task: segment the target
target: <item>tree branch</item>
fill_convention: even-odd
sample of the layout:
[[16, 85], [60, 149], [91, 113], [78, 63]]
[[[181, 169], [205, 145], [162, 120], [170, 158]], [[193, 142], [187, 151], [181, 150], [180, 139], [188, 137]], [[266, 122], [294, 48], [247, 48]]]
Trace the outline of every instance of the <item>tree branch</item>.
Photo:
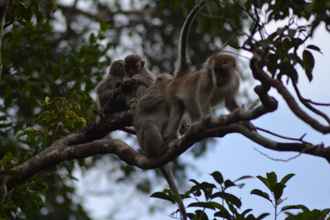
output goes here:
[[22, 183], [38, 173], [42, 170], [52, 167], [64, 161], [88, 157], [100, 154], [113, 154], [130, 165], [138, 167], [142, 169], [151, 169], [159, 167], [175, 159], [191, 147], [197, 142], [209, 137], [222, 137], [228, 134], [234, 133], [238, 133], [243, 135], [254, 142], [259, 144], [268, 149], [279, 151], [287, 151], [304, 153], [324, 158], [330, 162], [330, 147], [325, 148], [323, 144], [314, 145], [305, 141], [285, 142], [277, 142], [261, 135], [255, 131], [249, 129], [240, 121], [250, 120], [261, 116], [269, 111], [262, 106], [252, 111], [239, 110], [227, 115], [222, 116], [218, 118], [208, 118], [200, 122], [193, 125], [183, 137], [170, 145], [166, 153], [161, 158], [148, 158], [144, 155], [138, 152], [121, 140], [116, 140], [109, 138], [103, 138], [107, 132], [115, 130], [121, 127], [129, 126], [131, 122], [131, 115], [128, 113], [120, 113], [110, 120], [113, 124], [109, 126], [106, 121], [98, 125], [97, 124], [76, 134], [71, 134], [55, 142], [48, 148], [21, 164], [16, 166], [9, 170], [0, 173], [3, 181], [9, 189], [14, 187], [18, 184]]
[[303, 110], [296, 101], [295, 99], [285, 86], [284, 86], [282, 82], [276, 79], [271, 78], [262, 68], [262, 66], [263, 66], [261, 62], [262, 60], [261, 56], [260, 56], [256, 54], [251, 60], [250, 62], [250, 66], [252, 71], [255, 78], [259, 80], [264, 84], [268, 85], [276, 89], [278, 92], [283, 98], [284, 99], [288, 106], [297, 117], [309, 125], [314, 129], [324, 134], [326, 134], [330, 133], [330, 126], [327, 126], [322, 124]]

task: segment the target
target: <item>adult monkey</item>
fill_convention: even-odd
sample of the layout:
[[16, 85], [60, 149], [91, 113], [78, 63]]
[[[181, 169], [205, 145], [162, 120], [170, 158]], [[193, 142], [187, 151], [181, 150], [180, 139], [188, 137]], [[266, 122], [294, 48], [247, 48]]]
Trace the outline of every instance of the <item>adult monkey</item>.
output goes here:
[[[175, 71], [175, 79], [168, 85], [166, 94], [170, 107], [170, 118], [168, 126], [164, 134], [166, 140], [170, 141], [176, 138], [183, 119], [187, 114], [192, 122], [193, 123], [202, 119], [208, 114], [210, 113], [211, 107], [215, 106], [223, 101], [228, 110], [233, 111], [239, 107], [235, 99], [240, 83], [240, 76], [236, 60], [234, 56], [228, 54], [216, 53], [208, 57], [201, 70], [191, 71], [187, 62], [186, 45], [188, 41], [188, 34], [182, 34], [181, 37], [178, 54], [178, 59]], [[196, 7], [200, 7], [205, 6], [206, 1], [201, 1]]]
[[[173, 76], [166, 74], [162, 74], [156, 78], [155, 82], [151, 87], [147, 89], [146, 94], [139, 100], [135, 111], [134, 124], [139, 144], [148, 157], [158, 158], [165, 153], [168, 147], [168, 141], [164, 135], [169, 123], [171, 106], [167, 99], [167, 87], [173, 81]], [[198, 12], [202, 9], [206, 1], [202, 1], [193, 8], [187, 16], [181, 29], [179, 40], [178, 60], [176, 69], [182, 71], [189, 68], [186, 56], [186, 49], [187, 41], [191, 25]], [[179, 195], [174, 176], [169, 164], [167, 164], [160, 168], [170, 188], [177, 196], [181, 220], [186, 220], [187, 217], [184, 205]], [[176, 131], [178, 131], [178, 127], [176, 127]], [[143, 66], [142, 64], [137, 66]]]

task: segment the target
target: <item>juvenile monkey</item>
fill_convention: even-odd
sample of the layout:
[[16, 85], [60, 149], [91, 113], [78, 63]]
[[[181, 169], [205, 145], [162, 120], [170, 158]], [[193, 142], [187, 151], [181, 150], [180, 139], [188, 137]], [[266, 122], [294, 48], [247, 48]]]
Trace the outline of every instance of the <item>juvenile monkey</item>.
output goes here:
[[[97, 93], [96, 100], [97, 110], [101, 115], [111, 111], [111, 106], [109, 102], [110, 98], [115, 98], [116, 93], [116, 89], [120, 87], [123, 82], [123, 81], [126, 76], [124, 62], [123, 60], [116, 60], [112, 62], [112, 63], [109, 70], [101, 81], [97, 84], [96, 89], [96, 95]], [[117, 105], [120, 103], [116, 103]]]
[[[168, 147], [163, 136], [164, 131], [167, 126], [169, 118], [169, 106], [165, 96], [166, 87], [173, 78], [173, 76], [169, 74], [160, 74], [152, 86], [148, 88], [145, 94], [138, 102], [135, 111], [134, 124], [139, 144], [143, 150], [147, 157], [155, 158], [159, 157], [165, 153]], [[178, 189], [177, 189], [174, 176], [170, 164], [167, 164], [160, 169], [168, 184], [171, 190], [178, 195], [179, 195]], [[185, 220], [187, 219], [184, 205], [181, 199], [178, 203], [181, 219]]]
[[124, 84], [128, 86], [128, 85], [132, 85], [130, 91], [128, 90], [126, 91], [126, 95], [133, 98], [130, 103], [130, 108], [134, 110], [137, 100], [138, 99], [143, 96], [146, 91], [146, 90], [155, 80], [155, 75], [146, 68], [144, 59], [139, 55], [135, 54], [131, 54], [131, 55], [126, 56], [124, 61], [125, 69], [128, 78], [129, 79], [124, 81]]

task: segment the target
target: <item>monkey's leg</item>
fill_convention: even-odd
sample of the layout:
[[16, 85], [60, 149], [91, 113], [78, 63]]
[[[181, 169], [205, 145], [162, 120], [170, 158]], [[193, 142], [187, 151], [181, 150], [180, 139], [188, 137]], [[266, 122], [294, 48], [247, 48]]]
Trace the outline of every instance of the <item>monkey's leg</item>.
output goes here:
[[144, 151], [148, 157], [158, 157], [162, 155], [166, 150], [164, 146], [164, 140], [161, 134], [159, 129], [155, 124], [153, 121], [147, 121], [138, 129], [137, 135], [139, 143]]
[[170, 103], [170, 110], [167, 127], [166, 127], [163, 135], [166, 142], [167, 143], [177, 138], [178, 130], [180, 129], [181, 123], [183, 116], [184, 110], [184, 106], [179, 100], [173, 101], [175, 102]]
[[176, 194], [177, 198], [178, 208], [179, 206], [180, 218], [182, 220], [187, 220], [187, 216], [184, 204], [182, 200], [178, 191], [177, 184], [176, 186], [175, 178], [171, 169], [170, 164], [167, 164], [160, 168], [160, 169], [169, 186], [170, 189]]
[[202, 109], [199, 102], [196, 100], [199, 98], [195, 97], [191, 97], [190, 99], [185, 102], [185, 106], [191, 119], [192, 123], [194, 123], [202, 119], [203, 113], [202, 114]]

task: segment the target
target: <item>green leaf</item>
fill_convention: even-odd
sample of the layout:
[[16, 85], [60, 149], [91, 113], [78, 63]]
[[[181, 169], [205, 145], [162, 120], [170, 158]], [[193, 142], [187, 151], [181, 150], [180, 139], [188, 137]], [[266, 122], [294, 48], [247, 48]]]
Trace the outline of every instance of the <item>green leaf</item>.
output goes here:
[[255, 189], [251, 191], [251, 194], [253, 194], [261, 197], [271, 202], [272, 204], [272, 200], [271, 200], [269, 195], [267, 195], [269, 194], [265, 192], [258, 189]]
[[232, 187], [237, 185], [232, 181], [230, 180], [225, 180], [224, 184], [226, 189]]
[[315, 60], [311, 52], [307, 50], [304, 50], [303, 53], [303, 62], [306, 75], [309, 81], [311, 81], [313, 80], [313, 76], [312, 72], [314, 68], [315, 62]]
[[262, 220], [261, 219], [265, 218], [271, 214], [268, 213], [263, 213], [257, 217], [258, 220]]
[[271, 173], [267, 173], [266, 175], [269, 182], [270, 183], [274, 185], [277, 183], [277, 176], [275, 172], [269, 172]]
[[288, 181], [289, 180], [294, 176], [296, 175], [292, 173], [291, 173], [289, 174], [288, 174], [281, 179], [280, 183], [285, 185]]
[[151, 197], [156, 198], [169, 201], [169, 202], [174, 203], [175, 203], [175, 199], [171, 196], [164, 192], [156, 192], [154, 193], [149, 197]]
[[103, 21], [101, 22], [100, 23], [100, 28], [101, 32], [105, 32], [109, 30], [111, 25], [109, 24], [111, 23]]
[[226, 219], [231, 219], [233, 218], [230, 213], [229, 211], [224, 208], [219, 211], [214, 213], [214, 217], [218, 217]]
[[245, 175], [247, 176], [242, 176], [235, 180], [234, 182], [237, 182], [242, 180], [254, 178], [254, 176]]
[[216, 171], [211, 174], [211, 175], [217, 183], [222, 184], [224, 181], [223, 177], [221, 173], [217, 171]]
[[281, 211], [285, 211], [295, 209], [299, 209], [304, 211], [308, 211], [308, 208], [306, 206], [302, 205], [290, 205], [282, 207]]
[[216, 202], [193, 202], [195, 203], [191, 203], [187, 206], [190, 207], [195, 207], [202, 208], [213, 209], [213, 210], [217, 209], [221, 209], [220, 204]]
[[314, 45], [308, 45], [307, 48], [318, 52], [322, 54], [322, 52], [320, 48], [318, 46]]
[[244, 210], [241, 214], [243, 217], [248, 214], [248, 213], [252, 211], [252, 209], [248, 209]]
[[195, 211], [196, 215], [191, 219], [196, 220], [208, 220], [208, 216], [207, 215], [204, 211], [201, 210], [197, 210]]
[[241, 200], [239, 198], [232, 194], [224, 192], [216, 192], [218, 193], [214, 193], [211, 197], [212, 199], [215, 198], [221, 198], [230, 203], [234, 205], [239, 208], [241, 207]]
[[283, 191], [285, 187], [285, 185], [280, 183], [277, 183], [274, 188], [273, 193], [274, 193], [274, 197], [277, 203], [279, 203], [281, 197], [283, 193]]

